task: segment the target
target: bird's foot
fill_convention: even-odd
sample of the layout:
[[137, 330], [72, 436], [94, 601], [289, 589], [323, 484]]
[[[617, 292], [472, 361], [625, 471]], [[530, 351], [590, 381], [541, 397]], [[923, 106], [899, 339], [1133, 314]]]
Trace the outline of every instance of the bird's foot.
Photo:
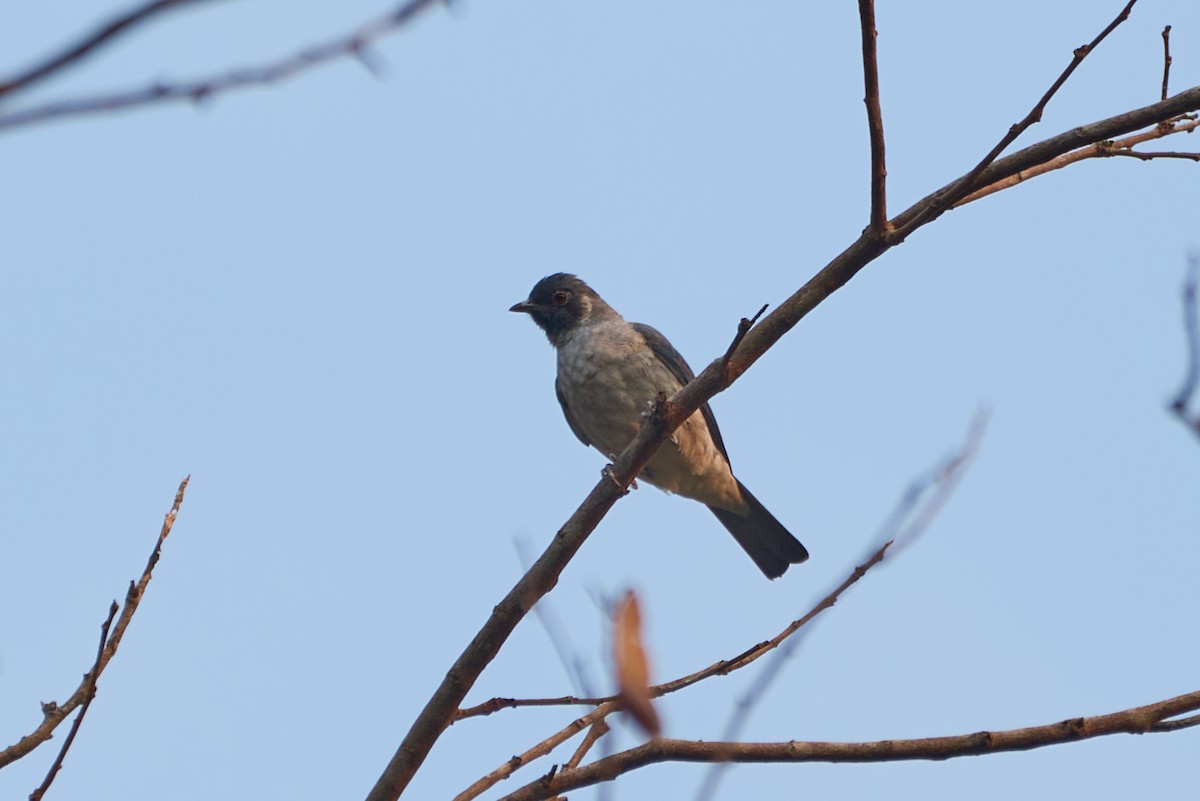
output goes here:
[[624, 487], [614, 474], [612, 464], [607, 464], [601, 474], [612, 480], [625, 495], [631, 490], [637, 490], [638, 486], [636, 478], [630, 481], [628, 488]]

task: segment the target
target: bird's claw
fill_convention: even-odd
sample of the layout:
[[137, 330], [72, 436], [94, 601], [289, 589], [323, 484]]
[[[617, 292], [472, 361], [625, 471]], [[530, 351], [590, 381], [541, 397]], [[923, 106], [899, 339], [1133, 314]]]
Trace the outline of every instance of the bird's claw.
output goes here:
[[634, 490], [638, 489], [636, 478], [630, 481], [628, 488], [624, 487], [613, 472], [613, 465], [608, 463], [602, 471], [602, 474], [612, 480], [623, 493], [627, 494], [630, 490]]

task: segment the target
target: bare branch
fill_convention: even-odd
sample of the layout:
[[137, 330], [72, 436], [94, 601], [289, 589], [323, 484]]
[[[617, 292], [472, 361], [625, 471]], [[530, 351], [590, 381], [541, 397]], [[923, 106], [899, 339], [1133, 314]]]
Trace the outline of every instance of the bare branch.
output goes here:
[[477, 797], [499, 782], [508, 778], [517, 770], [532, 761], [548, 754], [564, 742], [579, 732], [602, 722], [606, 716], [620, 709], [618, 702], [614, 701], [601, 705], [586, 715], [575, 720], [570, 724], [532, 747], [518, 756], [514, 756], [496, 769], [482, 777], [465, 790], [454, 797], [453, 801], [468, 801]]
[[1200, 725], [1200, 714], [1172, 720], [1163, 721], [1152, 726], [1150, 731], [1157, 732], [1170, 732], [1194, 727]]
[[271, 84], [288, 79], [317, 66], [344, 57], [355, 57], [373, 72], [377, 72], [377, 64], [363, 51], [373, 42], [404, 27], [426, 9], [441, 0], [408, 0], [387, 14], [363, 24], [349, 33], [300, 51], [286, 58], [254, 66], [237, 69], [205, 78], [171, 83], [155, 83], [142, 88], [101, 95], [94, 95], [50, 102], [0, 115], [0, 132], [57, 118], [113, 111], [170, 101], [202, 101], [232, 90]]
[[915, 484], [913, 490], [920, 496], [929, 491], [929, 499], [917, 509], [906, 526], [894, 535], [895, 545], [893, 555], [909, 546], [925, 532], [953, 493], [977, 453], [990, 417], [987, 411], [979, 410], [970, 424], [967, 436], [959, 450], [948, 457], [923, 484]]
[[[518, 756], [509, 760], [456, 797], [454, 801], [469, 801], [500, 781], [506, 779], [530, 761], [550, 753], [557, 746], [585, 728], [599, 726], [608, 715], [621, 710], [621, 701], [617, 696], [601, 699], [494, 699], [478, 707], [462, 710], [456, 720], [474, 715], [479, 708], [489, 710], [477, 714], [488, 714], [500, 708], [585, 703], [596, 703], [596, 708]], [[656, 698], [679, 690], [715, 675], [725, 675], [748, 665], [770, 651], [825, 610], [833, 606], [840, 595], [865, 575], [869, 569], [880, 562], [891, 543], [887, 542], [864, 564], [856, 567], [850, 577], [799, 620], [790, 625], [776, 637], [755, 646], [732, 660], [724, 660], [683, 678], [650, 688], [651, 697]]]
[[1020, 170], [1001, 179], [988, 184], [966, 196], [956, 203], [954, 209], [1048, 172], [1054, 171], [1086, 159], [1108, 157], [1142, 143], [1178, 133], [1190, 133], [1200, 125], [1195, 115], [1182, 115], [1177, 118], [1156, 125], [1150, 130], [1119, 139], [1102, 141], [1080, 148], [1024, 170]]
[[[863, 235], [825, 266], [814, 277], [748, 331], [732, 355], [715, 360], [664, 405], [663, 413], [649, 416], [633, 442], [622, 453], [556, 535], [545, 552], [499, 604], [447, 674], [414, 723], [367, 798], [371, 801], [396, 801], [444, 729], [454, 720], [461, 701], [511, 632], [536, 601], [552, 589], [565, 566], [668, 435], [705, 402], [727, 388], [807, 314], [900, 240], [883, 241]], [[1126, 134], [1200, 109], [1200, 87], [1195, 87], [1160, 103], [1077, 128], [1024, 149], [989, 166], [980, 176], [981, 183], [992, 183], [1086, 145]], [[936, 219], [941, 214], [925, 214], [926, 210], [943, 204], [958, 180], [924, 198], [895, 219], [896, 224]]]
[[564, 767], [569, 768], [573, 768], [578, 767], [586, 753], [593, 747], [598, 740], [608, 733], [609, 727], [605, 719], [600, 719], [589, 730], [584, 739]]
[[[773, 650], [824, 611], [834, 606], [844, 592], [864, 577], [869, 570], [881, 561], [892, 544], [890, 540], [885, 543], [861, 565], [855, 567], [851, 575], [800, 618], [794, 621], [772, 638], [758, 643], [734, 657], [716, 662], [700, 670], [674, 680], [651, 687], [651, 697], [656, 698], [676, 692], [713, 676], [730, 674], [747, 666]], [[595, 706], [618, 703], [619, 699], [616, 695], [597, 698], [563, 697], [519, 699], [497, 697], [476, 706], [458, 710], [454, 722], [465, 718], [489, 715], [506, 708], [581, 705]]]
[[593, 706], [615, 700], [615, 696], [593, 698], [572, 696], [561, 696], [544, 698], [518, 698], [495, 697], [475, 706], [460, 709], [456, 711], [452, 723], [469, 718], [490, 715], [505, 709], [523, 707], [567, 706]]
[[1127, 149], [1113, 149], [1104, 155], [1117, 157], [1116, 156], [1130, 157], [1145, 161], [1149, 161], [1157, 159], [1175, 159], [1188, 160], [1200, 162], [1200, 153], [1173, 151], [1153, 151], [1149, 152], [1135, 151]]
[[871, 205], [868, 231], [877, 236], [881, 236], [889, 230], [886, 205], [886, 175], [885, 142], [879, 88], [877, 54], [877, 31], [875, 21], [874, 0], [858, 0], [862, 45], [863, 73], [865, 89], [864, 102], [867, 110], [871, 157]]
[[[589, 696], [594, 694], [593, 684], [589, 675], [586, 662], [573, 646], [565, 628], [555, 614], [548, 600], [544, 600], [533, 607], [534, 614], [549, 639], [562, 666], [577, 693]], [[528, 542], [523, 540], [515, 543], [523, 570], [528, 571], [531, 561], [528, 552]], [[456, 716], [452, 722], [461, 719]]]
[[[833, 607], [841, 595], [881, 561], [892, 544], [892, 536], [902, 533], [909, 542], [929, 523], [945, 501], [945, 493], [951, 491], [977, 448], [982, 433], [983, 417], [978, 415], [962, 448], [927, 478], [917, 482], [907, 490], [885, 527], [882, 546], [805, 615], [771, 639], [758, 644], [731, 660], [723, 660], [688, 676], [649, 688], [650, 698], [656, 698], [685, 688], [715, 675], [725, 675], [745, 667], [775, 649], [827, 609]], [[501, 708], [523, 706], [594, 703], [595, 709], [521, 754], [507, 761], [456, 796], [455, 801], [470, 801], [536, 758], [544, 756], [585, 727], [591, 727], [588, 735], [567, 764], [568, 768], [576, 767], [595, 741], [607, 731], [606, 716], [623, 708], [623, 701], [617, 695], [601, 699], [582, 699], [571, 697], [555, 699], [494, 699], [477, 707], [459, 711], [456, 720], [478, 714], [489, 714]], [[772, 679], [770, 673], [752, 689], [752, 694], [760, 696]], [[935, 490], [923, 510], [913, 514], [922, 498], [930, 488]], [[901, 528], [908, 519], [915, 521], [906, 528]], [[754, 703], [751, 698], [744, 706]], [[727, 731], [726, 738], [734, 736]]]
[[[393, 801], [399, 797], [440, 735], [452, 722], [465, 695], [517, 625], [534, 605], [554, 587], [563, 569], [613, 505], [628, 492], [628, 488], [665, 439], [695, 411], [703, 401], [696, 402], [688, 408], [677, 403], [686, 396], [686, 388], [671, 399], [656, 405], [655, 413], [649, 416], [635, 439], [605, 471], [597, 484], [560, 530], [545, 551], [498, 605], [480, 630], [452, 666], [413, 724], [368, 796], [368, 801]], [[756, 330], [740, 325], [736, 338], [743, 341]], [[711, 367], [722, 371], [727, 359], [719, 359]], [[708, 389], [710, 398], [718, 389]], [[693, 380], [687, 387], [694, 387], [699, 383]], [[733, 380], [725, 378], [726, 387]]]
[[[728, 364], [717, 371], [710, 365], [672, 400], [679, 412], [692, 408], [693, 401], [703, 402], [724, 389], [755, 362], [777, 341], [818, 305], [848, 282], [863, 268], [900, 241], [889, 235], [886, 242], [875, 241], [865, 235], [860, 237], [824, 267], [798, 291], [779, 305], [751, 330]], [[1200, 87], [1194, 87], [1161, 102], [1079, 127], [1029, 146], [990, 165], [979, 177], [979, 185], [988, 185], [1033, 168], [1085, 146], [1112, 139], [1200, 110]], [[944, 205], [961, 182], [960, 178], [933, 192], [893, 218], [893, 225], [911, 230], [910, 223], [923, 220], [922, 225], [937, 218], [943, 212], [929, 213]], [[640, 434], [634, 448], [644, 443]], [[653, 438], [653, 433], [643, 432], [647, 439]]]
[[[789, 629], [788, 638], [771, 661], [738, 702], [722, 735], [722, 740], [731, 741], [738, 739], [752, 711], [761, 701], [799, 645], [803, 636], [791, 637], [794, 632], [819, 612], [832, 606], [843, 591], [864, 575], [868, 569], [882, 560], [889, 547], [897, 543], [890, 553], [893, 557], [923, 534], [954, 491], [978, 449], [987, 421], [986, 413], [979, 413], [972, 422], [966, 438], [959, 449], [923, 478], [913, 483], [906, 491], [883, 529], [881, 548], [861, 567], [856, 568], [851, 577], [820, 603], [808, 617]], [[697, 797], [702, 801], [714, 798], [721, 778], [730, 763], [718, 762], [709, 772]]]
[[110, 606], [107, 618], [103, 624], [96, 659], [92, 668], [87, 675], [87, 687], [86, 696], [81, 707], [57, 756], [40, 786], [29, 795], [30, 801], [40, 801], [61, 768], [66, 755], [72, 744], [90, 705], [96, 694], [96, 683], [100, 671], [100, 667], [111, 626], [119, 608], [114, 600]]
[[1071, 62], [1024, 118], [1010, 127], [1009, 131], [973, 169], [949, 187], [947, 195], [941, 202], [925, 207], [919, 215], [902, 224], [892, 221], [895, 229], [890, 238], [900, 242], [919, 227], [940, 215], [980, 185], [979, 180], [987, 168], [1026, 130], [1040, 120], [1048, 103], [1080, 64], [1113, 30], [1126, 20], [1137, 0], [1130, 0], [1121, 11], [1093, 41], [1076, 49]]
[[1176, 730], [1165, 728], [1167, 719], [1200, 709], [1200, 690], [1152, 704], [1106, 715], [1076, 718], [1052, 724], [1004, 731], [985, 731], [956, 736], [856, 743], [795, 741], [772, 743], [699, 742], [685, 740], [657, 739], [579, 768], [562, 770], [533, 782], [505, 797], [500, 801], [536, 801], [612, 779], [647, 765], [668, 761], [681, 762], [797, 763], [802, 762], [857, 763], [944, 759], [1026, 750], [1122, 733], [1137, 734]]
[[752, 318], [741, 318], [738, 325], [737, 332], [721, 359], [723, 364], [728, 365], [730, 360], [745, 337], [753, 326], [762, 316], [766, 311], [770, 304], [764, 304]]
[[207, 0], [154, 0], [118, 16], [62, 51], [30, 67], [13, 77], [0, 82], [0, 98], [29, 88], [38, 82], [53, 75], [87, 56], [122, 33], [166, 11]]
[[126, 597], [125, 605], [110, 634], [92, 671], [85, 675], [81, 684], [64, 704], [60, 705], [51, 702], [43, 705], [43, 721], [32, 733], [23, 737], [16, 743], [0, 752], [0, 768], [22, 758], [51, 737], [58, 725], [77, 708], [88, 700], [91, 690], [99, 676], [116, 653], [122, 638], [136, 610], [152, 576], [152, 572], [160, 557], [163, 544], [172, 529], [182, 503], [190, 475], [180, 483], [171, 509], [166, 515], [155, 546], [140, 579], [135, 583], [131, 581]]
[[1172, 60], [1169, 47], [1169, 41], [1171, 26], [1167, 24], [1164, 28], [1161, 35], [1163, 40], [1164, 60], [1163, 76], [1161, 88], [1161, 99], [1166, 100], [1168, 95], [1169, 77], [1170, 68], [1172, 64]]

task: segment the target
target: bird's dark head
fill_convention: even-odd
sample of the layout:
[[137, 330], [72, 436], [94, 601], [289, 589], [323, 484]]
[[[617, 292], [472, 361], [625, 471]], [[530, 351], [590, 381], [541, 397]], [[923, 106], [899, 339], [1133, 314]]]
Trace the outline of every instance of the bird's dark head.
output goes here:
[[531, 290], [528, 299], [512, 306], [509, 311], [529, 314], [535, 323], [545, 332], [551, 343], [557, 347], [565, 335], [577, 327], [604, 316], [616, 314], [585, 282], [573, 275], [565, 273], [557, 273], [541, 279]]

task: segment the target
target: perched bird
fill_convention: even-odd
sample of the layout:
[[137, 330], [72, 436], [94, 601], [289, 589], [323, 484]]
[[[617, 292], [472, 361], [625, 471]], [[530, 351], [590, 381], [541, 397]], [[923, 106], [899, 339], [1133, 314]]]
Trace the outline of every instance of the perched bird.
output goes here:
[[[648, 325], [629, 323], [584, 282], [572, 274], [559, 273], [545, 277], [534, 286], [527, 299], [510, 307], [512, 312], [527, 313], [546, 334], [557, 353], [556, 394], [569, 426], [578, 439], [614, 459], [635, 437], [660, 392], [671, 396], [695, 376], [687, 363], [662, 334]], [[650, 460], [639, 476], [655, 487], [705, 503], [768, 578], [780, 577], [792, 564], [807, 560], [807, 550], [732, 474], [726, 450], [711, 409], [707, 402], [679, 427]]]

